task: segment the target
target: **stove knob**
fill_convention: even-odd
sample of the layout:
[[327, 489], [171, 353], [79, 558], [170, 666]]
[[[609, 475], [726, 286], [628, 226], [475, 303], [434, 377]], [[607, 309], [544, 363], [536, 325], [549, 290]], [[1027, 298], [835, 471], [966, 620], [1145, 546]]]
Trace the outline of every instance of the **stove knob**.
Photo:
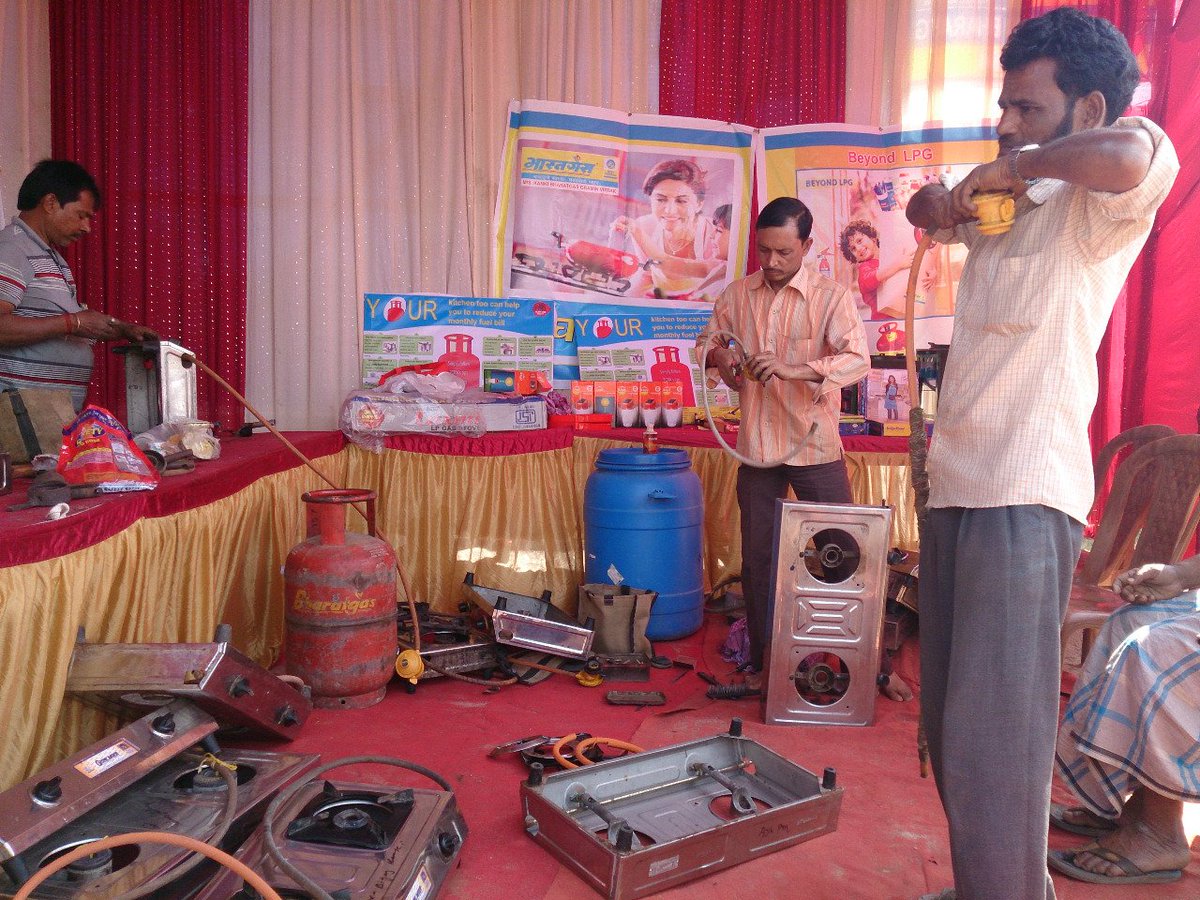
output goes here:
[[442, 855], [447, 859], [451, 858], [461, 845], [461, 841], [457, 834], [449, 832], [442, 832], [438, 838], [438, 848]]
[[282, 726], [295, 726], [298, 722], [298, 717], [293, 708], [289, 705], [285, 705], [278, 710], [276, 714], [276, 723]]
[[253, 695], [253, 690], [245, 676], [239, 675], [231, 679], [228, 686], [228, 692], [231, 697], [238, 698], [248, 695]]
[[176, 729], [176, 725], [173, 713], [167, 712], [153, 719], [151, 725], [152, 731], [162, 737], [168, 737], [174, 733]]
[[33, 799], [40, 805], [52, 806], [57, 804], [62, 797], [61, 776], [56, 776], [50, 779], [42, 781], [36, 784], [32, 792]]

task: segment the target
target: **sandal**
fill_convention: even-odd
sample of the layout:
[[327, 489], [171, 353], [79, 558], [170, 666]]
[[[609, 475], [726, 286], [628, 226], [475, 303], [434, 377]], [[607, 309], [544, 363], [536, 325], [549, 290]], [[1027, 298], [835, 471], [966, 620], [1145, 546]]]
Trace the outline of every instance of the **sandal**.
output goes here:
[[1102, 819], [1083, 807], [1069, 807], [1062, 804], [1051, 803], [1049, 820], [1051, 825], [1062, 831], [1087, 837], [1097, 838], [1112, 832], [1117, 826], [1115, 822], [1110, 820], [1103, 820], [1106, 824], [1087, 825], [1069, 821], [1068, 816], [1074, 813], [1084, 812], [1096, 820]]

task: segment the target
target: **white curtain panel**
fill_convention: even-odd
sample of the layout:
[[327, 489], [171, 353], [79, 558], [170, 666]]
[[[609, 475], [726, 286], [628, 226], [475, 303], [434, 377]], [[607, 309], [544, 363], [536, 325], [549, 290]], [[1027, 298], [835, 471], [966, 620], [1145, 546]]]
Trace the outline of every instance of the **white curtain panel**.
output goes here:
[[20, 184], [36, 162], [49, 156], [51, 151], [50, 97], [50, 69], [48, 0], [0, 0], [0, 103], [4, 124], [0, 131], [0, 224], [6, 224], [16, 212], [17, 195]]
[[846, 121], [851, 124], [887, 127], [917, 128], [928, 122], [941, 122], [947, 125], [975, 125], [998, 116], [996, 104], [1003, 75], [998, 59], [1001, 47], [1020, 16], [1020, 0], [847, 0]]
[[335, 428], [343, 397], [360, 383], [359, 357], [362, 293], [372, 291], [481, 294], [486, 291], [498, 165], [508, 100], [516, 97], [553, 100], [656, 112], [659, 3], [637, 0], [253, 0], [251, 8], [248, 250], [247, 393], [253, 404], [287, 430]]

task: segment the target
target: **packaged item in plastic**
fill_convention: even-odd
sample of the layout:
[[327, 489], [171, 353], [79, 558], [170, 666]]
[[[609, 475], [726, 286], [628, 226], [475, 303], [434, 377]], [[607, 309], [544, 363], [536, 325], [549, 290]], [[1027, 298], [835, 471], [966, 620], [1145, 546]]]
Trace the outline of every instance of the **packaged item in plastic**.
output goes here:
[[160, 479], [156, 470], [133, 440], [131, 434], [111, 412], [89, 404], [64, 430], [57, 468], [69, 485], [96, 485], [97, 492], [104, 493], [154, 489]]

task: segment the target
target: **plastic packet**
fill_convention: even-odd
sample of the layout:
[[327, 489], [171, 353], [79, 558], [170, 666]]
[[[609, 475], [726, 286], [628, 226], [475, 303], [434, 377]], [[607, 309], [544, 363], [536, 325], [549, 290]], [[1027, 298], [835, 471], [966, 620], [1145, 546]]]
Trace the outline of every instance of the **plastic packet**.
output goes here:
[[159, 476], [140, 448], [135, 444], [130, 433], [111, 412], [89, 404], [64, 431], [56, 469], [70, 485], [95, 485], [98, 492], [104, 493], [154, 489], [159, 480]]
[[220, 455], [220, 442], [213, 432], [211, 423], [201, 420], [186, 421], [160, 424], [135, 436], [133, 441], [144, 451], [153, 451], [165, 456], [183, 449], [190, 450], [196, 459], [205, 460], [217, 459]]

